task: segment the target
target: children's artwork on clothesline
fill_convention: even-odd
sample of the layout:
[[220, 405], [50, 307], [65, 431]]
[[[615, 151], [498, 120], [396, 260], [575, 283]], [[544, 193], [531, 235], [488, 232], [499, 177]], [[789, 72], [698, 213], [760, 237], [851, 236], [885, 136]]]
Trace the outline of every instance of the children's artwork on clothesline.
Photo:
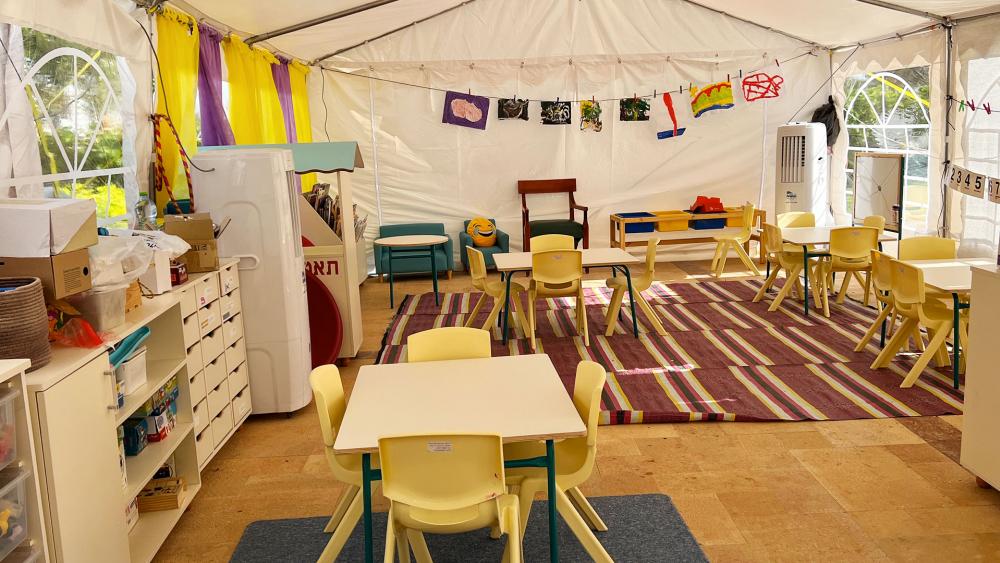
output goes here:
[[647, 121], [650, 119], [649, 115], [650, 105], [648, 101], [644, 98], [634, 96], [631, 98], [624, 98], [619, 101], [620, 113], [620, 121], [626, 122]]
[[599, 102], [592, 100], [580, 100], [580, 130], [585, 131], [601, 132], [602, 127], [601, 115], [602, 110]]
[[663, 131], [659, 131], [657, 134], [657, 139], [665, 139], [674, 138], [683, 135], [686, 130], [685, 128], [679, 128], [676, 113], [673, 104], [671, 94], [665, 92], [662, 96], [662, 100], [667, 110], [668, 114], [674, 128]]
[[489, 109], [489, 99], [485, 97], [451, 91], [447, 91], [445, 97], [444, 111], [442, 122], [448, 124], [457, 125], [481, 130], [485, 130]]
[[500, 98], [497, 105], [498, 109], [497, 116], [498, 120], [518, 119], [528, 121], [528, 112], [529, 104], [528, 100], [516, 98]]
[[571, 124], [571, 104], [568, 102], [561, 102], [557, 100], [555, 101], [544, 101], [540, 102], [541, 108], [541, 123], [545, 125], [567, 125]]
[[772, 75], [762, 72], [758, 72], [747, 76], [742, 81], [742, 88], [744, 99], [748, 102], [777, 98], [779, 97], [783, 79], [779, 74]]
[[695, 119], [710, 111], [728, 109], [734, 107], [734, 101], [731, 82], [725, 81], [699, 87], [692, 87], [690, 91], [692, 111]]

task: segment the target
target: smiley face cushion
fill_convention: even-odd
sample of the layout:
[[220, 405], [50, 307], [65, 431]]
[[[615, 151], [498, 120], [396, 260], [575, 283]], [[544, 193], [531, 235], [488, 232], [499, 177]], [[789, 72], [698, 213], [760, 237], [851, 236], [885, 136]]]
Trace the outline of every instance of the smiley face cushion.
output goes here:
[[490, 247], [496, 245], [496, 227], [490, 220], [482, 217], [476, 217], [470, 221], [467, 228], [467, 232], [471, 237], [476, 247]]

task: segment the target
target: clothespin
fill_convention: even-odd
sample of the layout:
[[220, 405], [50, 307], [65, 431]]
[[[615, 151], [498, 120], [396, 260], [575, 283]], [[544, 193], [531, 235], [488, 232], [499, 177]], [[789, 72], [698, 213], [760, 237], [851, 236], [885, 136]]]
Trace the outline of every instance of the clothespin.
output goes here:
[[976, 108], [975, 101], [970, 99], [966, 103], [966, 104], [971, 111], [976, 111]]
[[595, 96], [592, 95], [592, 103], [596, 104], [596, 101]]
[[991, 108], [989, 103], [983, 103], [982, 106], [983, 110], [988, 114], [986, 115], [991, 115]]
[[731, 76], [728, 72], [727, 75], [727, 80], [725, 81], [730, 82], [731, 82]]
[[964, 100], [960, 100], [958, 107], [958, 111], [960, 112], [964, 112], [965, 108], [965, 102]]
[[774, 61], [776, 66], [780, 68], [780, 61], [779, 63], [778, 59], [775, 59]]
[[557, 95], [556, 102], [557, 103], [559, 103], [560, 98]]
[[471, 96], [471, 88], [469, 88], [468, 91], [468, 95]]
[[634, 102], [637, 101], [638, 98], [635, 92], [633, 94], [633, 100]]
[[743, 73], [742, 69], [741, 68], [739, 71], [739, 77], [742, 81]]
[[654, 88], [653, 94], [653, 98], [655, 99], [657, 95], [657, 92]]

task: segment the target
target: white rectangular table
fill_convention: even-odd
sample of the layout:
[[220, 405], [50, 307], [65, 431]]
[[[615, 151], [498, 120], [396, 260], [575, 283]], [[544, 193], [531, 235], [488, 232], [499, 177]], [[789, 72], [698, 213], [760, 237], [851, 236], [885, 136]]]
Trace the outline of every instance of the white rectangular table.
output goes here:
[[[826, 256], [830, 254], [822, 250], [818, 250], [809, 247], [816, 246], [829, 245], [831, 229], [850, 227], [853, 225], [840, 225], [838, 226], [814, 227], [789, 227], [781, 229], [783, 242], [800, 246], [803, 250], [804, 266], [803, 270], [804, 280], [804, 315], [809, 316], [809, 270], [808, 265], [810, 256]], [[879, 246], [883, 242], [898, 240], [898, 233], [882, 232], [878, 238]]]
[[[581, 249], [583, 268], [600, 267], [610, 267], [613, 273], [621, 272], [626, 278], [630, 302], [634, 336], [638, 337], [638, 328], [633, 291], [629, 266], [642, 263], [641, 259], [620, 248], [597, 248], [593, 249]], [[532, 268], [532, 252], [527, 252], [495, 253], [493, 257], [497, 269], [506, 280], [504, 310], [501, 315], [503, 320], [502, 331], [504, 344], [508, 339], [508, 316], [507, 311], [510, 306], [510, 287], [513, 274], [517, 272], [530, 272]]]
[[959, 373], [960, 343], [959, 332], [960, 310], [969, 308], [970, 304], [961, 302], [960, 296], [971, 291], [972, 275], [972, 268], [977, 267], [996, 270], [997, 266], [995, 261], [987, 259], [959, 259], [940, 260], [914, 260], [905, 262], [919, 268], [922, 272], [925, 285], [944, 293], [952, 294], [954, 315], [953, 322], [953, 382], [956, 390], [959, 386]]
[[371, 454], [378, 454], [378, 438], [401, 435], [472, 433], [500, 434], [504, 442], [535, 441], [545, 440], [547, 456], [508, 463], [508, 467], [546, 467], [548, 476], [550, 553], [553, 562], [559, 558], [556, 526], [555, 459], [553, 440], [586, 435], [586, 428], [548, 356], [544, 353], [496, 358], [362, 366], [360, 370], [334, 445], [335, 454], [362, 454], [365, 550], [367, 563], [373, 562], [371, 491], [371, 481], [381, 479], [381, 472], [371, 468]]

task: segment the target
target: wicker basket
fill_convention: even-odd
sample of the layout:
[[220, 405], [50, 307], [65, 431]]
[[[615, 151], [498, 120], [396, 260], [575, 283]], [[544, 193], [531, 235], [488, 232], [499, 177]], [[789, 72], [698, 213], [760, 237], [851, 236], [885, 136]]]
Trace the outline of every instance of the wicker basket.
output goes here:
[[31, 360], [30, 372], [47, 364], [51, 358], [51, 350], [48, 338], [48, 319], [41, 281], [37, 278], [0, 278], [0, 359], [26, 358]]

